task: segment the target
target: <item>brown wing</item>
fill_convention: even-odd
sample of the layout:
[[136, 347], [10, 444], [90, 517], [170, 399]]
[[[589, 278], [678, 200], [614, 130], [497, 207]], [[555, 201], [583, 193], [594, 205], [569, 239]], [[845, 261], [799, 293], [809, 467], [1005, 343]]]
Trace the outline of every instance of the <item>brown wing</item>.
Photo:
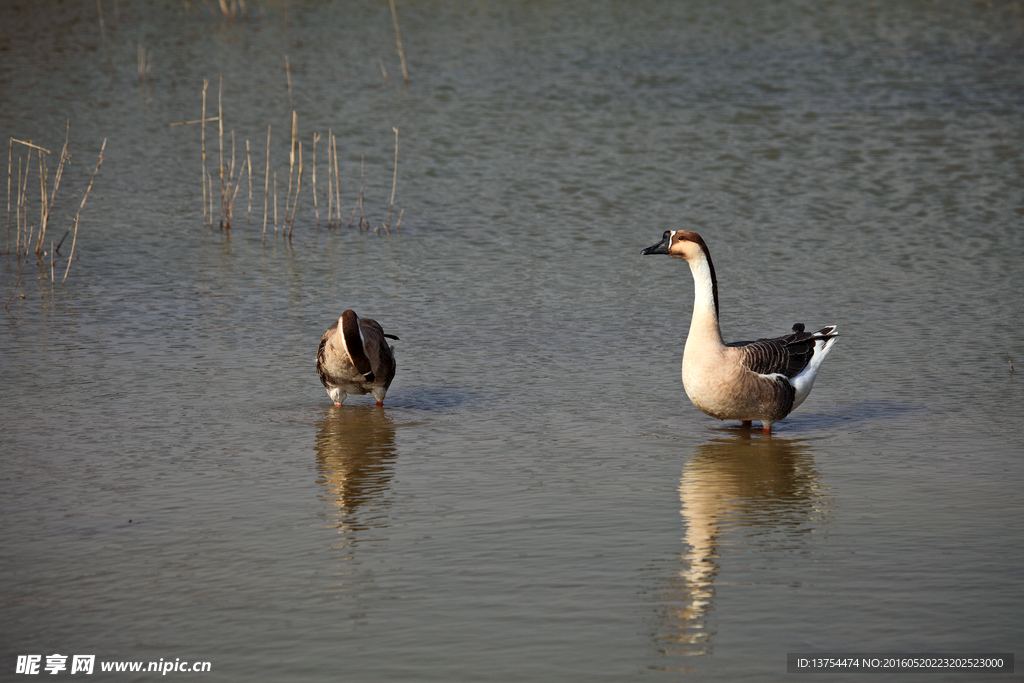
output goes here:
[[371, 383], [375, 382], [375, 374], [368, 356], [368, 348], [372, 347], [372, 342], [365, 339], [363, 332], [364, 327], [355, 312], [350, 309], [343, 312], [341, 318], [342, 334], [348, 355], [357, 372], [361, 374], [366, 381]]
[[364, 347], [377, 383], [383, 385], [386, 390], [393, 381], [396, 370], [396, 364], [392, 350], [386, 340], [386, 336], [380, 324], [373, 319], [359, 318]]
[[815, 345], [818, 340], [832, 338], [834, 327], [830, 326], [813, 333], [803, 332], [803, 325], [797, 323], [792, 334], [774, 338], [768, 338], [752, 341], [728, 343], [727, 347], [739, 347], [742, 351], [742, 362], [745, 367], [760, 374], [781, 374], [789, 378], [793, 378], [805, 369], [813, 356]]

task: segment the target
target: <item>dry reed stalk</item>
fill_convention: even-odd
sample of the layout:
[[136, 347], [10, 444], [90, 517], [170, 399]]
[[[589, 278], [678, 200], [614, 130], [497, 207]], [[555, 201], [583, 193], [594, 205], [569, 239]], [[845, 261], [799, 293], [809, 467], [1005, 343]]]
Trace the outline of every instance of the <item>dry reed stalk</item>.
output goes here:
[[22, 160], [19, 155], [19, 175], [16, 188], [16, 254], [20, 259], [21, 227], [21, 219], [22, 193], [21, 189], [22, 181]]
[[321, 136], [317, 133], [314, 133], [313, 138], [312, 167], [312, 186], [317, 227], [319, 227], [320, 222], [318, 204], [316, 181], [316, 145]]
[[[18, 243], [16, 247], [19, 259], [21, 256], [21, 235], [22, 217], [24, 214], [26, 227], [28, 223], [25, 202], [28, 173], [30, 168], [31, 158], [31, 153], [26, 158], [24, 174], [22, 173], [21, 164], [19, 159], [18, 205]], [[26, 243], [26, 252], [27, 250], [27, 241]]]
[[288, 55], [285, 55], [286, 67], [286, 72], [287, 86], [289, 98], [289, 103], [291, 107], [292, 101], [292, 86], [290, 74], [290, 63]]
[[[40, 151], [39, 156], [40, 186], [41, 193], [40, 196], [40, 231], [39, 239], [41, 240], [43, 235], [42, 231], [45, 227], [46, 216], [47, 212], [47, 184], [49, 177], [48, 168]], [[42, 244], [38, 242], [36, 250], [37, 257], [42, 254]]]
[[274, 175], [274, 233], [276, 238], [277, 233], [278, 223], [278, 215], [277, 206], [278, 202], [277, 187], [277, 175], [275, 170]]
[[16, 247], [15, 252], [18, 259], [20, 260], [21, 254], [22, 222], [22, 203], [23, 196], [22, 189], [23, 175], [22, 160], [19, 156], [19, 173], [16, 190]]
[[138, 78], [139, 82], [147, 82], [151, 81], [152, 58], [152, 51], [147, 51], [139, 42], [138, 47]]
[[251, 224], [251, 212], [252, 190], [252, 175], [251, 152], [248, 138], [246, 141], [248, 178], [248, 195], [247, 218], [247, 226]]
[[40, 146], [35, 144], [30, 141], [24, 141], [11, 137], [12, 142], [20, 144], [28, 147], [34, 149], [43, 151], [47, 154], [51, 153], [50, 151]]
[[[24, 177], [19, 180], [23, 181], [19, 190], [19, 206], [21, 207], [20, 214], [24, 219], [25, 229], [25, 237], [24, 244], [25, 250], [24, 255], [27, 257], [32, 231], [31, 224], [28, 217], [28, 211], [27, 188], [31, 161], [32, 157], [31, 152], [26, 155], [26, 161]], [[20, 245], [19, 247], [19, 255], [20, 253]]]
[[385, 225], [385, 232], [390, 236], [389, 230], [391, 218], [393, 210], [395, 194], [396, 190], [397, 178], [398, 150], [398, 131], [397, 127], [392, 127], [395, 134], [395, 157], [394, 168], [393, 185], [391, 199], [387, 221]]
[[244, 0], [218, 0], [223, 18], [233, 21], [240, 15], [244, 15], [246, 13], [246, 9]]
[[[203, 188], [203, 227], [205, 228], [207, 224], [207, 211], [208, 207], [207, 192], [208, 188], [206, 167], [205, 128], [205, 122], [220, 121], [220, 117], [206, 117], [206, 93], [209, 81], [204, 78], [203, 93], [202, 118], [198, 120], [185, 121], [168, 124], [173, 127], [196, 124], [201, 124], [202, 132], [202, 173], [201, 180]], [[212, 212], [209, 215], [211, 228], [212, 226]], [[212, 196], [208, 204], [212, 206]]]
[[337, 219], [337, 226], [340, 227], [341, 216], [340, 203], [340, 178], [338, 174], [336, 143], [336, 136], [332, 136], [332, 141], [334, 161], [335, 187], [335, 208]]
[[327, 145], [328, 157], [327, 163], [328, 169], [328, 210], [327, 225], [330, 229], [333, 212], [333, 179], [331, 169], [332, 156], [331, 145], [332, 133], [330, 127], [329, 129]]
[[394, 0], [389, 0], [390, 7], [393, 19], [396, 38], [397, 50], [400, 58], [403, 74], [403, 80], [404, 86], [408, 84], [409, 79], [404, 52], [401, 39], [397, 13]]
[[[206, 112], [206, 98], [209, 81], [205, 78], [203, 82], [201, 122], [202, 136], [202, 174], [203, 196], [203, 226], [206, 227], [207, 215], [207, 180], [206, 161], [205, 134]], [[209, 219], [212, 226], [212, 214]]]
[[[233, 218], [233, 206], [241, 187], [239, 181], [243, 169], [239, 167], [238, 177], [232, 179], [229, 189], [230, 196], [228, 206], [228, 221], [226, 227], [229, 230], [231, 226], [231, 221]], [[235, 188], [231, 191], [230, 187]]]
[[[225, 218], [225, 195], [224, 172], [223, 143], [223, 126], [222, 103], [222, 92], [223, 78], [221, 74], [219, 81], [218, 104], [219, 149], [219, 174], [221, 194], [221, 227], [223, 230]], [[211, 217], [211, 228], [212, 226], [212, 215]]]
[[265, 240], [267, 221], [268, 200], [269, 182], [269, 167], [270, 145], [271, 126], [268, 124], [267, 145], [266, 174], [265, 179], [264, 208], [263, 235], [263, 241], [265, 244]]
[[360, 217], [360, 230], [362, 230], [364, 223], [367, 230], [369, 229], [369, 221], [365, 219], [364, 208], [365, 175], [364, 171], [365, 167], [365, 156], [361, 154], [361, 181], [359, 201]]
[[237, 183], [237, 179], [235, 176], [236, 152], [236, 138], [233, 129], [231, 132], [231, 160], [228, 171], [228, 189], [230, 194], [231, 187]]
[[97, 163], [88, 186], [75, 217], [74, 222], [74, 229], [72, 247], [65, 273], [62, 280], [62, 284], [65, 282], [73, 259], [81, 210], [84, 206], [92, 187], [97, 174], [103, 161], [103, 154], [107, 141], [106, 137], [102, 144]]
[[298, 150], [299, 152], [299, 168], [295, 198], [292, 207], [292, 215], [289, 224], [288, 238], [290, 239], [294, 226], [294, 222], [297, 209], [298, 200], [301, 189], [301, 183], [303, 171], [302, 148], [302, 143], [299, 142]]
[[216, 117], [211, 117], [195, 120], [177, 122], [169, 124], [170, 127], [174, 127], [186, 125], [190, 125], [208, 122], [214, 122], [219, 119]]
[[297, 114], [293, 109], [292, 130], [290, 152], [290, 165], [288, 191], [286, 198], [285, 216], [286, 223], [290, 204], [294, 170], [297, 133]]
[[400, 226], [404, 213], [404, 209], [400, 210], [400, 214], [396, 223], [396, 230], [398, 230]]
[[101, 0], [97, 0], [97, 5], [99, 18], [99, 22], [101, 30], [101, 35], [105, 48], [107, 44], [107, 39], [105, 33], [105, 27], [101, 2]]
[[29, 221], [26, 225], [27, 235], [26, 233], [25, 251], [24, 255], [27, 260], [29, 252], [29, 246], [32, 240], [33, 236], [35, 232], [35, 225]]
[[46, 231], [57, 191], [59, 187], [62, 176], [64, 166], [69, 157], [68, 153], [69, 137], [69, 127], [70, 123], [68, 119], [66, 123], [66, 139], [62, 150], [58, 168], [55, 174], [54, 184], [49, 202], [45, 209], [41, 225], [41, 229], [36, 250], [37, 256], [41, 253], [43, 241]]
[[24, 219], [25, 233], [23, 242], [24, 248], [24, 252], [23, 256], [27, 257], [32, 235], [34, 231], [34, 226], [29, 219], [27, 189], [30, 173], [31, 153], [27, 157], [23, 188], [22, 189], [22, 214]]
[[11, 188], [12, 164], [13, 152], [13, 137], [9, 137], [9, 159], [8, 168], [7, 191], [7, 219], [6, 242], [6, 250], [8, 254], [10, 252], [9, 239], [10, 234], [11, 198], [10, 190]]
[[224, 229], [230, 229], [233, 216], [233, 204], [238, 192], [237, 179], [235, 176], [235, 162], [236, 158], [235, 149], [235, 136], [234, 131], [231, 131], [231, 162], [228, 168], [226, 186], [225, 212], [222, 221]]
[[[16, 191], [20, 207], [24, 207], [25, 223], [27, 228], [29, 224], [27, 209], [27, 189], [28, 175], [31, 159], [31, 150], [27, 156], [28, 161], [25, 168], [24, 175], [24, 184], [23, 184], [20, 170], [21, 166], [21, 158], [19, 155], [19, 178]], [[50, 151], [29, 141], [23, 141], [10, 137], [10, 143], [12, 147], [14, 143], [17, 143], [38, 151], [41, 160], [43, 153], [50, 154]], [[17, 223], [16, 230], [19, 237], [21, 228], [20, 212], [17, 218]], [[25, 241], [26, 255], [28, 254], [29, 241]], [[45, 216], [45, 207], [41, 211]], [[8, 184], [10, 183], [10, 167]], [[20, 250], [20, 246], [16, 249]]]

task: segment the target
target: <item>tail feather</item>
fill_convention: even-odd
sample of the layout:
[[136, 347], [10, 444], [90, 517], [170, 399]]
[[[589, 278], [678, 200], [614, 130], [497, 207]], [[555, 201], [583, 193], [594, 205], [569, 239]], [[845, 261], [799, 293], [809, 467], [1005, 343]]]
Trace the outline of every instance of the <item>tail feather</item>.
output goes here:
[[815, 340], [813, 354], [805, 369], [790, 380], [796, 391], [792, 410], [799, 406], [810, 393], [819, 368], [831, 349], [838, 337], [836, 325], [829, 325], [811, 334]]

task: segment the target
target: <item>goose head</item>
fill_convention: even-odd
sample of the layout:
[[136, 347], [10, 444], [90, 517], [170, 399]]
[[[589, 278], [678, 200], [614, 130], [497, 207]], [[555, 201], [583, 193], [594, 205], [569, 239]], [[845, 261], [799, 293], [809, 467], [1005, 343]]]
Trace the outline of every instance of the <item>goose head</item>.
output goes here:
[[719, 308], [718, 287], [714, 266], [707, 245], [698, 233], [684, 230], [666, 230], [660, 242], [643, 250], [640, 255], [663, 254], [684, 260], [688, 263], [697, 286], [695, 295], [699, 301], [703, 300], [712, 308], [717, 321]]
[[666, 230], [660, 242], [643, 250], [640, 255], [665, 254], [691, 262], [702, 255], [709, 260], [709, 253], [707, 245], [698, 233], [684, 230]]

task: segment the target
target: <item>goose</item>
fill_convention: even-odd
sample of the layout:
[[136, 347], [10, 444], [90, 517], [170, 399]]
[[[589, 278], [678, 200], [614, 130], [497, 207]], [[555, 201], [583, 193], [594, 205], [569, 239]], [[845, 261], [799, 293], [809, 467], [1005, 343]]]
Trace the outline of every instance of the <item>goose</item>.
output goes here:
[[342, 406], [348, 394], [359, 395], [370, 393], [376, 398], [376, 406], [382, 406], [386, 393], [394, 378], [396, 369], [392, 346], [384, 338], [399, 340], [397, 336], [385, 333], [377, 321], [366, 318], [361, 319], [350, 309], [344, 311], [337, 321], [328, 328], [320, 342], [317, 355], [317, 369], [320, 379], [336, 406]]
[[695, 285], [695, 295], [691, 322], [684, 348], [681, 373], [685, 392], [695, 406], [704, 413], [722, 420], [739, 420], [747, 427], [755, 420], [761, 421], [763, 433], [770, 435], [773, 424], [787, 416], [807, 398], [822, 362], [837, 339], [837, 326], [829, 325], [815, 332], [805, 332], [803, 323], [794, 324], [792, 333], [784, 336], [724, 344], [719, 325], [718, 284], [708, 246], [698, 233], [684, 230], [667, 230], [660, 242], [643, 250], [640, 255], [664, 254], [685, 260], [689, 264]]

